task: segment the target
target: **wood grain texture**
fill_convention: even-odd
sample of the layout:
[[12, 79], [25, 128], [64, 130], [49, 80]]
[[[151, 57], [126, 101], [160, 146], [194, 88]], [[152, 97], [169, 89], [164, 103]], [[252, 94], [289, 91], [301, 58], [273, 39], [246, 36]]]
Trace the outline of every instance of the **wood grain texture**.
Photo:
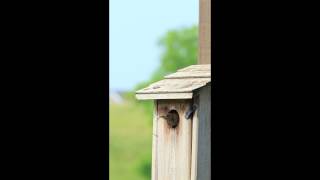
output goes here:
[[153, 119], [153, 126], [152, 143], [152, 175], [152, 180], [157, 180], [157, 174], [156, 165], [158, 161], [157, 158], [157, 151], [158, 147], [157, 146], [158, 142], [158, 138], [157, 123], [157, 101], [154, 101]]
[[198, 64], [211, 64], [211, 0], [199, 0], [200, 13], [199, 20], [199, 49]]
[[198, 94], [194, 101], [199, 104], [199, 106], [193, 118], [192, 141], [192, 163], [191, 176], [191, 180], [211, 180], [211, 83], [199, 90]]
[[[192, 93], [192, 91], [199, 88], [204, 86], [212, 80], [209, 78], [182, 78], [180, 79], [167, 79], [161, 80], [148, 86], [148, 87], [142, 89], [136, 92], [138, 94], [155, 94], [160, 93], [158, 94], [169, 93]], [[175, 98], [178, 99], [180, 98]]]
[[[156, 154], [153, 161], [152, 167], [153, 171], [152, 180], [190, 180], [191, 170], [191, 143], [192, 125], [192, 121], [184, 118], [185, 114], [192, 102], [192, 100], [157, 100], [157, 110], [156, 127], [154, 132], [158, 133], [156, 135], [156, 140], [153, 145], [153, 152]], [[169, 127], [165, 119], [160, 117], [173, 109], [177, 111], [180, 117], [179, 125], [175, 128]]]
[[149, 86], [137, 91], [136, 92], [136, 98], [140, 100], [157, 99], [191, 99], [193, 91], [198, 89], [204, 86], [211, 81], [211, 69], [210, 65], [192, 65], [185, 68], [179, 70], [175, 73], [165, 76], [165, 79], [159, 81], [151, 84]]
[[[191, 180], [197, 180], [197, 167], [198, 145], [198, 132], [199, 128], [198, 109], [194, 113], [192, 121], [192, 146], [191, 163]], [[193, 100], [198, 104], [198, 97]]]

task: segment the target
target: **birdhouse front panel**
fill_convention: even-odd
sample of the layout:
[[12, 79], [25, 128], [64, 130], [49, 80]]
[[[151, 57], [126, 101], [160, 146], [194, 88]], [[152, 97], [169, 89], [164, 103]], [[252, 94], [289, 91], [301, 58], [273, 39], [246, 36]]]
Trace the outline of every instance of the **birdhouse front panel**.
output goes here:
[[192, 119], [186, 119], [186, 115], [190, 109], [190, 106], [192, 106], [192, 99], [187, 100], [157, 100], [155, 104], [156, 116], [154, 119], [154, 126], [155, 126], [153, 134], [153, 147], [155, 156], [153, 164], [154, 168], [152, 173], [154, 177], [153, 179], [162, 180], [190, 180], [191, 170], [192, 128]]

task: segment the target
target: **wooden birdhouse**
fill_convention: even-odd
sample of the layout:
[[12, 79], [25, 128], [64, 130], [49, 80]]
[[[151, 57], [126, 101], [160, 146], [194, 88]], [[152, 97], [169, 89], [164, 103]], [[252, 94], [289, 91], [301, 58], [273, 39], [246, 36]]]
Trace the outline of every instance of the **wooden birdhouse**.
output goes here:
[[207, 180], [211, 179], [211, 73], [210, 64], [205, 65], [193, 65], [179, 70], [175, 73], [165, 76], [163, 80], [157, 82], [152, 84], [147, 87], [136, 92], [137, 99], [142, 100], [154, 100], [153, 130], [152, 165], [152, 180]]

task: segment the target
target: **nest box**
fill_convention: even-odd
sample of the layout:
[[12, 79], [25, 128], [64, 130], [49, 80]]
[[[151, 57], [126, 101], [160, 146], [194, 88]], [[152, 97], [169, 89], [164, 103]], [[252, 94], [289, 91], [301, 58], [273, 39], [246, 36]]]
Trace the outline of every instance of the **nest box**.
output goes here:
[[142, 100], [154, 100], [153, 136], [152, 169], [152, 180], [207, 180], [211, 179], [211, 91], [211, 70], [210, 65], [193, 65], [179, 70], [175, 73], [165, 76], [163, 80], [154, 83], [143, 89], [136, 92], [137, 99]]

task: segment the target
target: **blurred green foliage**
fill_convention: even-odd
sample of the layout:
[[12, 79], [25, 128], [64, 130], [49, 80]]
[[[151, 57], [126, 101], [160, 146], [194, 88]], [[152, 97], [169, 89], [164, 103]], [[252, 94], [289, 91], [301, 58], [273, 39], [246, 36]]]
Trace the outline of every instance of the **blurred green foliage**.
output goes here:
[[[193, 27], [184, 28], [176, 30], [172, 30], [168, 31], [166, 35], [159, 40], [158, 45], [162, 48], [162, 52], [160, 60], [160, 65], [148, 80], [140, 83], [135, 87], [135, 91], [143, 88], [154, 82], [161, 80], [166, 75], [174, 72], [180, 69], [190, 65], [197, 64], [198, 44], [198, 26], [191, 26]], [[147, 114], [152, 115], [153, 107], [153, 101], [143, 101], [138, 103], [144, 107]], [[132, 92], [127, 95], [127, 97], [134, 97], [134, 92]]]
[[163, 51], [161, 57], [160, 61], [160, 65], [157, 69], [148, 80], [137, 85], [135, 89], [140, 89], [153, 82], [157, 81], [161, 79], [166, 75], [174, 72], [178, 69], [183, 68], [189, 65], [195, 64], [197, 63], [198, 41], [198, 30], [197, 26], [191, 26], [193, 27], [175, 30], [168, 31], [166, 35], [160, 39], [159, 44]]

